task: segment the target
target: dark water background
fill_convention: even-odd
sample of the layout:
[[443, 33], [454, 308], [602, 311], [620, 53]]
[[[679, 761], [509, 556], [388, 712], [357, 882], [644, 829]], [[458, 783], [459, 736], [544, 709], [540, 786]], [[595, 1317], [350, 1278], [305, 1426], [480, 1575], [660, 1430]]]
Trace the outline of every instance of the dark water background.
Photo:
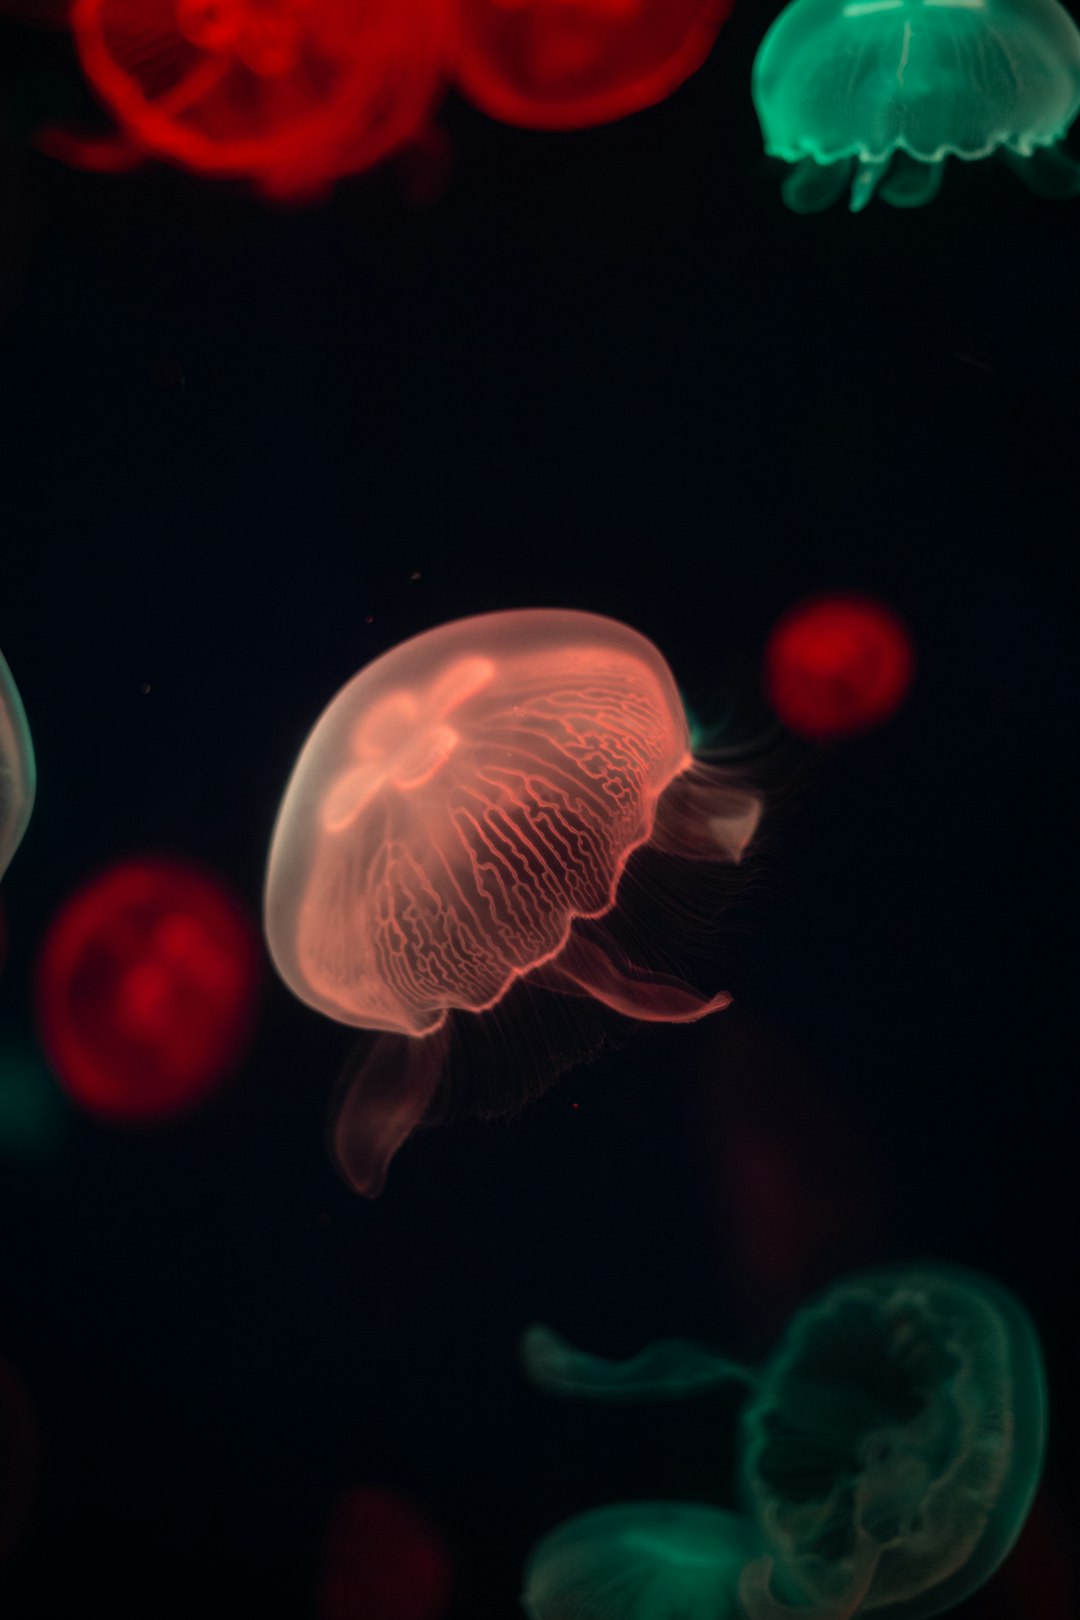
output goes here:
[[35, 123], [91, 111], [63, 39], [0, 27], [0, 639], [30, 711], [41, 775], [37, 816], [3, 889], [12, 947], [0, 990], [3, 1031], [29, 1038], [28, 987], [36, 944], [60, 899], [96, 867], [137, 850], [190, 854], [227, 873], [255, 908], [275, 803], [302, 737], [330, 694], [368, 658], [443, 619], [504, 607], [561, 604], [626, 618], [663, 647], [688, 698], [736, 745], [769, 733], [757, 672], [769, 623], [795, 597], [835, 585], [879, 592], [909, 619], [918, 645], [919, 680], [903, 714], [873, 737], [824, 754], [788, 744], [774, 770], [761, 853], [722, 942], [733, 1009], [696, 1029], [653, 1031], [568, 1078], [513, 1122], [427, 1132], [403, 1153], [377, 1206], [351, 1197], [324, 1159], [322, 1112], [349, 1037], [269, 984], [256, 1048], [232, 1087], [200, 1114], [156, 1135], [127, 1135], [72, 1116], [56, 1151], [0, 1164], [0, 1347], [25, 1376], [46, 1433], [44, 1486], [28, 1536], [0, 1582], [9, 1619], [310, 1615], [323, 1523], [342, 1486], [378, 1481], [420, 1500], [447, 1533], [459, 1575], [453, 1620], [512, 1617], [525, 1549], [570, 1511], [627, 1497], [726, 1492], [729, 1438], [692, 1417], [555, 1408], [525, 1388], [515, 1365], [516, 1335], [538, 1317], [600, 1352], [627, 1354], [656, 1334], [696, 1334], [758, 1357], [799, 1299], [853, 1265], [934, 1255], [990, 1270], [1024, 1297], [1044, 1336], [1055, 1415], [1044, 1496], [1014, 1568], [956, 1613], [972, 1620], [1060, 1620], [1076, 1612], [1068, 1550], [1077, 1536], [1075, 955], [1077, 381], [1080, 374], [1080, 204], [1043, 204], [993, 163], [952, 173], [931, 209], [798, 219], [781, 208], [747, 93], [752, 54], [776, 7], [742, 0], [706, 70], [665, 106], [619, 126], [556, 138], [501, 129], [454, 100], [443, 111], [456, 162], [443, 197], [418, 205], [401, 163], [342, 187], [328, 206], [293, 212], [159, 168], [112, 180], [69, 172], [31, 151]]

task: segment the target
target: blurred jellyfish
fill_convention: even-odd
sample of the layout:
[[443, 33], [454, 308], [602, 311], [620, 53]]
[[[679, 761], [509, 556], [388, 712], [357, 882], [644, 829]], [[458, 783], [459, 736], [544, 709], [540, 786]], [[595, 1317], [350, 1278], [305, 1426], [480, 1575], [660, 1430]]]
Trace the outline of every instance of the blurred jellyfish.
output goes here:
[[461, 0], [455, 76], [465, 95], [480, 109], [507, 123], [551, 130], [583, 127], [616, 120], [664, 99], [703, 64], [730, 9], [733, 0]]
[[[752, 1391], [741, 1414], [737, 1469], [741, 1516], [686, 1505], [643, 1504], [582, 1515], [542, 1539], [527, 1565], [523, 1603], [531, 1620], [613, 1620], [707, 1614], [706, 1603], [688, 1595], [710, 1593], [714, 1616], [745, 1620], [844, 1620], [882, 1610], [895, 1620], [927, 1620], [954, 1607], [990, 1577], [1008, 1553], [1025, 1521], [1041, 1472], [1046, 1430], [1045, 1376], [1038, 1339], [1025, 1310], [1006, 1289], [973, 1272], [935, 1264], [870, 1272], [840, 1282], [794, 1317], [777, 1350], [758, 1373], [692, 1343], [662, 1340], [628, 1363], [612, 1363], [576, 1350], [545, 1328], [534, 1327], [522, 1339], [523, 1364], [535, 1384], [560, 1396], [621, 1401], [691, 1397], [742, 1379]], [[634, 1521], [636, 1562], [629, 1559], [624, 1534]], [[618, 1589], [611, 1578], [620, 1561], [628, 1580]], [[624, 1541], [617, 1555], [611, 1531], [616, 1525]], [[692, 1536], [682, 1524], [694, 1512]], [[690, 1538], [695, 1558], [682, 1557]]]
[[728, 1004], [727, 992], [705, 997], [654, 964], [625, 959], [609, 928], [627, 861], [643, 845], [686, 858], [737, 861], [757, 825], [759, 800], [735, 787], [721, 769], [694, 761], [678, 692], [662, 655], [642, 635], [614, 621], [585, 613], [537, 610], [500, 613], [455, 622], [414, 638], [370, 664], [335, 696], [304, 745], [285, 794], [274, 831], [265, 884], [265, 926], [270, 953], [282, 978], [300, 999], [342, 1023], [386, 1033], [350, 1090], [338, 1120], [335, 1151], [350, 1182], [369, 1195], [381, 1189], [389, 1159], [426, 1112], [443, 1064], [451, 1010], [478, 1013], [493, 1009], [523, 977], [546, 988], [591, 998], [632, 1019], [692, 1021]]
[[1058, 0], [793, 0], [767, 33], [754, 65], [753, 94], [768, 153], [796, 166], [783, 187], [784, 200], [795, 212], [813, 212], [832, 205], [849, 185], [851, 211], [862, 211], [876, 193], [896, 207], [918, 207], [937, 195], [949, 155], [971, 162], [998, 153], [1035, 190], [1047, 195], [1074, 195], [1079, 188], [1077, 167], [1059, 147], [1080, 106], [1080, 32]]
[[40, 1038], [48, 1061], [70, 1096], [88, 1111], [121, 1124], [164, 1119], [198, 1103], [239, 1063], [252, 1032], [259, 975], [259, 941], [243, 906], [216, 877], [176, 860], [147, 859], [124, 862], [88, 883], [66, 902], [50, 926], [39, 957], [37, 1007]]
[[[267, 194], [300, 195], [321, 189], [340, 176], [366, 169], [411, 139], [426, 123], [440, 84], [449, 14], [448, 0], [75, 0], [71, 25], [88, 80], [118, 121], [129, 153], [154, 155], [206, 175], [252, 178]], [[53, 133], [44, 144], [57, 156], [90, 167], [120, 167], [125, 156], [107, 143], [75, 140]]]
[[750, 1521], [733, 1514], [688, 1503], [647, 1501], [599, 1508], [581, 1514], [556, 1527], [534, 1547], [526, 1564], [521, 1602], [529, 1620], [735, 1620], [740, 1614], [737, 1596], [741, 1569], [758, 1551]]
[[318, 1591], [318, 1620], [440, 1620], [448, 1608], [454, 1584], [453, 1564], [442, 1532], [417, 1506], [391, 1489], [368, 1486], [351, 1489], [337, 1502], [327, 1533]]
[[849, 594], [811, 598], [790, 608], [773, 627], [766, 650], [765, 681], [767, 696], [780, 719], [794, 732], [815, 742], [861, 734], [883, 723], [899, 708], [911, 687], [915, 664], [911, 635], [901, 618], [883, 603], [866, 596]]
[[36, 775], [33, 747], [24, 709], [8, 665], [0, 653], [0, 877], [1, 879], [19, 845], [29, 823], [35, 795]]

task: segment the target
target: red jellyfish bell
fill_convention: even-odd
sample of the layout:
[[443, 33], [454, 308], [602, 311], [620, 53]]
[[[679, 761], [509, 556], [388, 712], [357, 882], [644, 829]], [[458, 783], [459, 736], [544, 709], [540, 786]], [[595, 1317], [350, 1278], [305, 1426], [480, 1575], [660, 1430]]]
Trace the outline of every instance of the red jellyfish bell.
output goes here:
[[420, 1509], [395, 1492], [383, 1488], [363, 1487], [349, 1490], [337, 1504], [327, 1535], [318, 1598], [319, 1620], [440, 1620], [448, 1608], [453, 1586], [453, 1566], [442, 1534]]
[[901, 619], [889, 608], [872, 598], [853, 595], [814, 598], [797, 604], [778, 620], [767, 643], [765, 677], [767, 696], [779, 718], [792, 731], [811, 740], [826, 740], [861, 734], [884, 722], [902, 705], [914, 675], [914, 653], [910, 633]]
[[692, 1021], [729, 1004], [728, 994], [701, 995], [674, 973], [662, 924], [677, 928], [684, 908], [665, 909], [651, 937], [632, 944], [651, 960], [630, 959], [612, 932], [627, 863], [643, 845], [689, 862], [738, 860], [757, 823], [760, 805], [719, 769], [695, 760], [675, 680], [657, 648], [625, 624], [586, 613], [530, 609], [453, 622], [414, 638], [377, 659], [343, 688], [324, 711], [300, 754], [278, 814], [266, 875], [265, 924], [270, 953], [283, 980], [306, 1003], [347, 1025], [385, 1032], [347, 1094], [336, 1127], [336, 1153], [352, 1185], [369, 1194], [380, 1190], [389, 1159], [426, 1112], [442, 1068], [451, 1013], [488, 1013], [524, 978], [549, 990], [593, 999], [633, 1020]]
[[613, 121], [663, 100], [701, 66], [731, 8], [732, 0], [460, 0], [460, 36], [455, 77], [464, 94], [481, 110], [507, 123], [549, 130], [577, 128]]
[[216, 878], [183, 864], [164, 860], [141, 860], [122, 863], [84, 886], [60, 911], [47, 934], [38, 965], [38, 1012], [41, 1041], [51, 1065], [71, 1097], [92, 1113], [123, 1122], [151, 1121], [178, 1113], [205, 1097], [239, 1060], [251, 1032], [259, 970], [259, 939], [241, 905]]
[[[206, 174], [252, 178], [267, 192], [286, 194], [314, 190], [340, 175], [365, 169], [411, 138], [425, 122], [439, 86], [448, 0], [75, 0], [71, 23], [86, 74], [135, 147]], [[52, 150], [104, 167], [94, 149], [51, 140]]]

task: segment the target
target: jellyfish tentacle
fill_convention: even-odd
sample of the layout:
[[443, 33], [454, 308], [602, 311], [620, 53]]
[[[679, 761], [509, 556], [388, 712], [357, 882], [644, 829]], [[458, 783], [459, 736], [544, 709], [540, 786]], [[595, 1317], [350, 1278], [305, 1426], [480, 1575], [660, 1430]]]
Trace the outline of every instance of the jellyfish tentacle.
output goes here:
[[886, 174], [892, 159], [891, 154], [883, 159], [871, 159], [863, 158], [858, 161], [851, 189], [849, 208], [853, 215], [862, 212], [873, 199], [879, 184]]
[[782, 184], [782, 198], [787, 207], [796, 213], [805, 214], [825, 211], [838, 201], [849, 183], [854, 165], [851, 159], [826, 164], [808, 156], [800, 161]]
[[719, 1355], [695, 1341], [671, 1339], [653, 1342], [627, 1361], [614, 1361], [579, 1350], [542, 1324], [535, 1324], [523, 1334], [520, 1347], [521, 1361], [530, 1380], [541, 1389], [558, 1396], [607, 1402], [663, 1401], [690, 1398], [735, 1383], [757, 1384], [757, 1376], [751, 1369]]
[[588, 996], [624, 1016], [646, 1022], [683, 1023], [697, 1021], [730, 1005], [731, 994], [723, 990], [710, 997], [704, 996], [672, 975], [621, 968], [601, 945], [581, 933], [574, 932], [557, 958], [536, 971], [533, 976], [536, 982], [565, 994]]
[[921, 207], [933, 201], [940, 191], [945, 171], [945, 158], [934, 162], [922, 162], [901, 151], [895, 154], [890, 170], [879, 186], [879, 196], [889, 205], [900, 209]]
[[761, 796], [732, 783], [730, 771], [695, 760], [692, 765], [666, 788], [658, 803], [651, 842], [656, 849], [688, 859], [722, 861], [738, 864], [755, 836], [764, 809]]
[[424, 1118], [440, 1078], [449, 1041], [449, 1028], [444, 1026], [420, 1040], [386, 1032], [377, 1037], [357, 1070], [346, 1074], [330, 1121], [330, 1153], [344, 1179], [359, 1193], [374, 1199], [382, 1192], [390, 1163], [400, 1148]]
[[1080, 163], [1059, 145], [1036, 148], [1029, 156], [1007, 146], [1000, 148], [1000, 155], [1003, 161], [1024, 183], [1033, 193], [1047, 200], [1063, 200], [1080, 195]]

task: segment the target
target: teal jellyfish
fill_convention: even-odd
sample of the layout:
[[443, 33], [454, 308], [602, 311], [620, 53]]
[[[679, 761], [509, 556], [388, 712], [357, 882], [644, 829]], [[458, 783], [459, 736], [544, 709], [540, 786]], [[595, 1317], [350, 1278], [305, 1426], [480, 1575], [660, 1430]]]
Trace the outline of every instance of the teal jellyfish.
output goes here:
[[523, 1364], [534, 1383], [558, 1396], [621, 1401], [691, 1397], [740, 1379], [751, 1389], [740, 1415], [736, 1465], [737, 1513], [696, 1504], [640, 1503], [588, 1512], [553, 1530], [532, 1549], [521, 1600], [531, 1620], [845, 1620], [882, 1610], [893, 1620], [929, 1620], [958, 1604], [989, 1577], [1005, 1557], [1024, 1524], [1041, 1471], [1046, 1429], [1045, 1375], [1037, 1336], [1025, 1310], [1008, 1291], [976, 1273], [936, 1264], [883, 1270], [843, 1280], [795, 1315], [765, 1368], [755, 1372], [695, 1344], [672, 1340], [652, 1345], [630, 1362], [612, 1363], [573, 1349], [544, 1327], [531, 1328], [522, 1341]]
[[753, 67], [753, 94], [768, 153], [796, 166], [783, 187], [784, 200], [795, 212], [814, 212], [832, 205], [850, 183], [850, 209], [859, 213], [877, 192], [895, 207], [918, 207], [937, 195], [949, 155], [971, 162], [998, 152], [1033, 189], [1045, 195], [1074, 195], [1080, 188], [1076, 167], [1058, 145], [1080, 108], [1080, 30], [1057, 0], [793, 0], [767, 33]]
[[33, 750], [25, 712], [9, 668], [0, 653], [0, 878], [6, 870], [25, 832], [33, 805], [36, 776]]

